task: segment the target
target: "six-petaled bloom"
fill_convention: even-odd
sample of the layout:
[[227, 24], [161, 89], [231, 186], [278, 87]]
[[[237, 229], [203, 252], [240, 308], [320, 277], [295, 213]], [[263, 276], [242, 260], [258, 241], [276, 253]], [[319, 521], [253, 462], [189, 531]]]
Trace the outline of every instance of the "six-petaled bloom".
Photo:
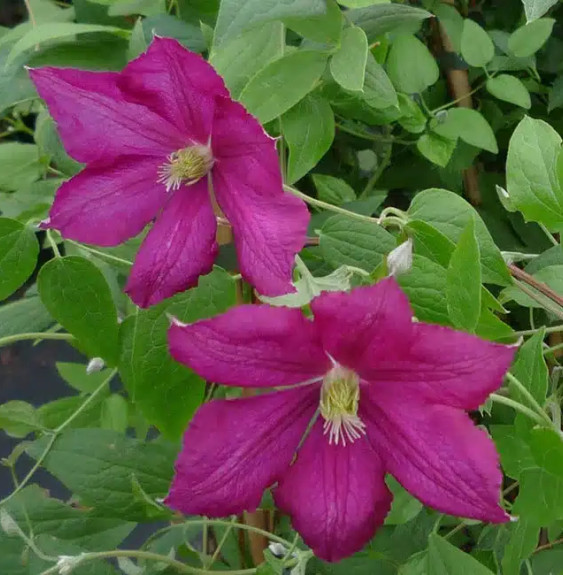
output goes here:
[[241, 273], [262, 294], [274, 296], [294, 291], [290, 281], [295, 254], [304, 246], [309, 215], [304, 202], [284, 192], [274, 141], [242, 106], [230, 98], [222, 79], [207, 62], [172, 39], [155, 38], [147, 52], [127, 65], [121, 73], [96, 72], [48, 67], [30, 70], [31, 77], [57, 123], [64, 146], [72, 157], [86, 164], [86, 168], [59, 188], [46, 226], [60, 230], [63, 237], [101, 246], [115, 246], [140, 233], [149, 222], [155, 221], [137, 255], [126, 289], [135, 303], [145, 307], [196, 284], [199, 276], [210, 272], [217, 250], [215, 200], [232, 226]]
[[501, 523], [510, 518], [499, 505], [502, 476], [495, 447], [486, 432], [474, 426], [466, 411], [478, 408], [491, 392], [499, 388], [516, 349], [437, 325], [414, 322], [408, 300], [393, 279], [385, 279], [374, 286], [357, 288], [348, 293], [326, 293], [312, 301], [313, 321], [296, 309], [243, 305], [214, 318], [187, 325], [176, 323], [169, 330], [169, 344], [172, 355], [211, 382], [253, 388], [288, 388], [235, 400], [214, 400], [201, 407], [187, 429], [166, 504], [182, 512], [217, 517], [256, 509], [266, 488], [272, 486], [276, 505], [291, 516], [293, 525], [317, 556], [333, 562], [362, 549], [389, 512], [392, 496], [383, 479], [388, 472], [422, 502], [445, 513]]

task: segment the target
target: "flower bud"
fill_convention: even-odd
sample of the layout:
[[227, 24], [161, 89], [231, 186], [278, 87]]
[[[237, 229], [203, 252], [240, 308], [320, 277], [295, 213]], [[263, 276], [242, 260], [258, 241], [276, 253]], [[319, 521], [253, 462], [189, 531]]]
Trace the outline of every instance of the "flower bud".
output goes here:
[[411, 270], [413, 259], [413, 244], [412, 239], [409, 239], [390, 252], [387, 257], [387, 266], [389, 275], [395, 277], [401, 274], [406, 273]]
[[90, 360], [86, 368], [86, 373], [89, 375], [95, 372], [99, 372], [100, 371], [105, 367], [105, 363], [103, 359], [99, 357], [95, 357]]

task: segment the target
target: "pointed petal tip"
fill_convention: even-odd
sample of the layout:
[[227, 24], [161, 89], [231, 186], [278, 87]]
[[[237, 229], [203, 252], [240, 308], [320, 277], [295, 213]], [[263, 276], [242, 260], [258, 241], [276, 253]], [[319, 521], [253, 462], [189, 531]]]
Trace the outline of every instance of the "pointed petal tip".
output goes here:
[[165, 313], [170, 323], [170, 327], [174, 326], [182, 328], [187, 326], [188, 324], [182, 322], [176, 318], [176, 317], [169, 313]]

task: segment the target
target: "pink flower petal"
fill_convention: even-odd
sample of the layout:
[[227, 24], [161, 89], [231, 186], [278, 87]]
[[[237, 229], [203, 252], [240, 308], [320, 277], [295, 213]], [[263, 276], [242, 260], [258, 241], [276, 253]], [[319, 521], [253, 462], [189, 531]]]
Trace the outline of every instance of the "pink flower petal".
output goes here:
[[324, 347], [338, 362], [362, 374], [373, 366], [374, 370], [390, 351], [397, 349], [403, 350], [408, 344], [412, 323], [412, 314], [408, 300], [394, 279], [385, 279], [372, 286], [356, 288], [349, 292], [325, 292], [311, 302], [316, 324], [322, 336]]
[[288, 467], [318, 404], [319, 386], [309, 386], [301, 388], [234, 400], [216, 400], [202, 406], [196, 414], [184, 436], [183, 448], [176, 462], [176, 471], [170, 491], [165, 503], [171, 507], [184, 513], [220, 517], [257, 509], [264, 490], [278, 479], [281, 473]]
[[415, 400], [397, 390], [375, 386], [362, 387], [359, 415], [366, 425], [369, 439], [375, 449], [381, 456], [386, 469], [411, 493], [427, 505], [449, 514], [494, 522], [505, 522], [509, 517], [499, 505], [502, 474], [499, 468], [499, 459], [492, 441], [483, 430], [477, 429], [466, 413], [455, 408]]
[[199, 55], [189, 51], [174, 39], [155, 37], [146, 52], [127, 65], [119, 80], [119, 85], [130, 99], [148, 107], [174, 124], [185, 134], [197, 142], [205, 144], [209, 141], [214, 111], [214, 96], [229, 96], [222, 79], [209, 64]]
[[239, 103], [224, 99], [218, 99], [213, 129], [212, 146], [216, 162], [212, 173], [213, 185], [218, 203], [232, 225], [241, 273], [261, 294], [275, 296], [295, 291], [291, 283], [293, 266], [296, 253], [304, 246], [309, 215], [306, 205], [299, 199], [283, 192], [281, 175], [274, 142], [264, 131], [256, 119], [249, 115]]
[[117, 85], [118, 73], [93, 72], [78, 70], [47, 67], [29, 70], [38, 91], [58, 125], [59, 132], [68, 153], [81, 163], [99, 160], [110, 160], [114, 157], [126, 155], [149, 155], [160, 156], [164, 162], [167, 155], [185, 145], [185, 138], [173, 124], [142, 106], [125, 100]]
[[199, 276], [211, 271], [218, 247], [215, 239], [216, 229], [216, 220], [208, 194], [207, 180], [205, 178], [192, 185], [182, 187], [174, 193], [144, 240], [138, 253], [125, 290], [139, 307], [147, 307], [155, 304], [166, 298], [197, 284]]
[[65, 238], [101, 246], [113, 246], [139, 234], [158, 212], [166, 199], [165, 187], [157, 182], [159, 162], [149, 157], [124, 156], [112, 161], [92, 163], [58, 189], [50, 214], [49, 227], [58, 229]]
[[516, 352], [516, 347], [497, 344], [483, 340], [475, 336], [445, 327], [420, 323], [412, 325], [412, 332], [409, 342], [388, 350], [387, 355], [373, 364], [373, 369], [363, 374], [370, 381], [381, 382], [405, 393], [416, 395], [427, 401], [470, 410], [477, 409], [493, 391], [499, 388]]
[[330, 361], [322, 349], [314, 324], [303, 316], [300, 310], [262, 305], [244, 305], [233, 308], [218, 316], [183, 326], [174, 324], [169, 331], [169, 346], [172, 356], [195, 371], [205, 379], [226, 385], [250, 387], [271, 387], [292, 385], [321, 377], [330, 367]]
[[321, 420], [317, 420], [298, 454], [297, 460], [283, 476], [274, 492], [275, 503], [284, 511], [291, 515], [293, 526], [302, 536], [306, 544], [311, 547], [317, 557], [329, 561], [337, 561], [362, 549], [373, 536], [389, 511], [392, 497], [384, 482], [384, 470], [378, 456], [374, 453], [365, 437], [349, 445], [329, 445], [327, 438], [323, 434]]

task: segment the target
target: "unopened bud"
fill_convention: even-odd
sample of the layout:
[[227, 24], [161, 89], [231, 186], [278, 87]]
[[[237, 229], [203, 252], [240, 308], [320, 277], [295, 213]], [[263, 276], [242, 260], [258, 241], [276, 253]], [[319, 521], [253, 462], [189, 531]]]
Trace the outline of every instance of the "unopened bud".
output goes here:
[[287, 551], [284, 545], [278, 542], [270, 542], [269, 546], [268, 547], [270, 551], [275, 557], [282, 558], [285, 556]]
[[90, 360], [86, 368], [86, 373], [89, 375], [95, 372], [99, 372], [100, 371], [105, 367], [105, 363], [103, 359], [99, 357], [95, 357]]
[[409, 239], [390, 252], [387, 257], [387, 266], [389, 275], [395, 277], [401, 274], [406, 273], [412, 268], [413, 258], [413, 244], [412, 239]]
[[6, 535], [10, 536], [19, 535], [20, 531], [19, 527], [14, 519], [4, 509], [0, 509], [0, 524], [2, 529]]

